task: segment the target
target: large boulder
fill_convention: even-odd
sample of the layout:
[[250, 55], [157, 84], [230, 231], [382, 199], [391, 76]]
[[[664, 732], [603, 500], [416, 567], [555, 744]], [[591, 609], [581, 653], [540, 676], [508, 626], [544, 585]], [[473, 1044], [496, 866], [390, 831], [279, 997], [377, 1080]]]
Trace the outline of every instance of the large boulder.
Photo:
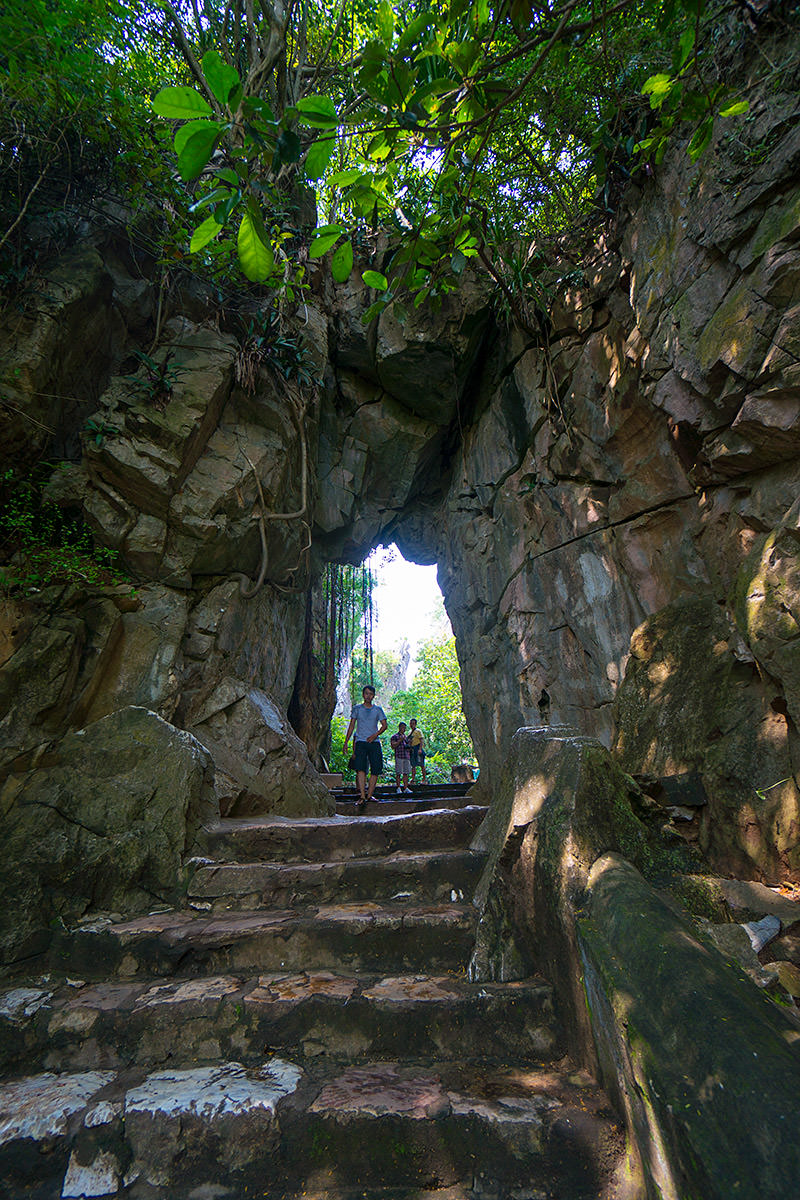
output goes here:
[[217, 814], [210, 786], [210, 757], [196, 739], [143, 708], [127, 707], [65, 736], [40, 758], [34, 770], [9, 774], [0, 792], [1, 824], [6, 863], [0, 883], [0, 959], [7, 964], [46, 950], [53, 929], [97, 910], [129, 914], [146, 911], [153, 905], [175, 902], [180, 893], [182, 863], [202, 822]]
[[306, 749], [272, 698], [264, 692], [238, 679], [227, 677], [219, 680], [215, 688], [193, 715], [192, 732], [213, 756], [216, 769], [215, 788], [218, 804], [223, 815], [238, 816], [272, 813], [282, 816], [332, 815], [334, 807], [333, 797], [311, 762]]

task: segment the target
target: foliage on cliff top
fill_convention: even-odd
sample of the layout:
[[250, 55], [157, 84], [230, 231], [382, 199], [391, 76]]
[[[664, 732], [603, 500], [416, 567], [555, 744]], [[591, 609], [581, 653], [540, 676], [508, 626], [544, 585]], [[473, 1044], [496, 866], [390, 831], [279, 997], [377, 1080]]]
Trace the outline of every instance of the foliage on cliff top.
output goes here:
[[54, 175], [77, 177], [103, 162], [130, 195], [138, 190], [162, 196], [172, 220], [173, 256], [190, 248], [208, 270], [224, 269], [236, 252], [246, 277], [294, 294], [305, 286], [302, 199], [316, 192], [318, 223], [308, 251], [312, 259], [330, 255], [333, 278], [344, 282], [358, 260], [375, 295], [374, 313], [391, 302], [436, 300], [457, 285], [469, 259], [478, 257], [503, 287], [509, 241], [572, 238], [612, 205], [625, 179], [642, 163], [657, 163], [675, 123], [687, 118], [694, 126], [693, 154], [707, 146], [716, 116], [740, 112], [747, 105], [716, 80], [711, 64], [722, 32], [729, 38], [735, 4], [713, 8], [703, 0], [499, 0], [401, 0], [379, 0], [179, 0], [11, 0], [0, 16], [1, 164], [14, 182], [1, 206], [0, 251], [33, 212]]

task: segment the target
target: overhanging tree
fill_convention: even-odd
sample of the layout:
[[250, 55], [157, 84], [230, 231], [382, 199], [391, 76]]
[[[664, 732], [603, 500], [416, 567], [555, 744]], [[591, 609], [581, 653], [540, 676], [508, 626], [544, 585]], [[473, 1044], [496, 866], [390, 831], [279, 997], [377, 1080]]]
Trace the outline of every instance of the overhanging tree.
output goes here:
[[[717, 117], [742, 113], [747, 98], [731, 96], [714, 67], [720, 39], [747, 36], [747, 6], [698, 0], [499, 0], [410, 0], [394, 5], [363, 0], [93, 0], [9, 0], [0, 13], [1, 154], [11, 181], [0, 206], [0, 242], [17, 241], [25, 220], [54, 203], [57, 186], [44, 198], [50, 179], [74, 190], [88, 161], [112, 163], [115, 187], [165, 199], [171, 262], [191, 248], [194, 264], [221, 277], [236, 254], [247, 277], [294, 300], [305, 285], [306, 259], [329, 256], [334, 279], [346, 280], [356, 261], [374, 296], [367, 320], [387, 307], [438, 301], [458, 284], [470, 259], [481, 258], [518, 320], [526, 318], [525, 291], [535, 309], [545, 261], [554, 239], [579, 237], [614, 204], [626, 177], [644, 164], [657, 165], [676, 123], [688, 119], [694, 156], [708, 144]], [[188, 223], [162, 153], [164, 134], [173, 143]], [[319, 219], [310, 237], [302, 216], [312, 214], [315, 197]], [[776, 18], [789, 22], [792, 6], [773, 5]]]
[[158, 114], [182, 122], [174, 135], [180, 173], [189, 184], [201, 181], [193, 207], [203, 217], [192, 235], [191, 248], [199, 253], [235, 221], [239, 261], [249, 280], [286, 287], [291, 297], [303, 281], [292, 224], [285, 215], [286, 199], [306, 184], [316, 189], [321, 216], [308, 249], [312, 259], [330, 254], [333, 279], [344, 282], [352, 271], [359, 241], [365, 263], [375, 232], [390, 233], [390, 247], [362, 273], [375, 295], [367, 320], [388, 306], [436, 300], [456, 286], [470, 258], [478, 257], [514, 302], [505, 249], [509, 239], [573, 232], [610, 200], [614, 182], [646, 159], [659, 161], [675, 123], [686, 117], [696, 125], [689, 152], [697, 156], [709, 142], [716, 117], [737, 115], [748, 107], [708, 73], [714, 33], [726, 13], [724, 6], [707, 13], [702, 0], [668, 0], [662, 3], [512, 0], [458, 0], [430, 5], [300, 2], [165, 0], [160, 4], [194, 85], [163, 89], [153, 103]]

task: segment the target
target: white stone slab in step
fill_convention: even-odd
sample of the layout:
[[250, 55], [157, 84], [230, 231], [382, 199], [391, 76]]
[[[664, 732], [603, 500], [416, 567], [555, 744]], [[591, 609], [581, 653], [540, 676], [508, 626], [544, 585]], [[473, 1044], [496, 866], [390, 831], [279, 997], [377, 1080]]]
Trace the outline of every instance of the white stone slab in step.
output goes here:
[[51, 991], [34, 988], [23, 987], [10, 990], [0, 996], [0, 1015], [14, 1022], [19, 1022], [32, 1016], [49, 1002], [53, 995]]
[[0, 1085], [0, 1145], [19, 1139], [41, 1140], [63, 1135], [67, 1130], [69, 1118], [87, 1107], [93, 1096], [114, 1078], [114, 1072], [95, 1071], [59, 1076], [47, 1073], [15, 1080]]
[[742, 926], [750, 940], [752, 947], [757, 954], [774, 939], [778, 937], [781, 931], [781, 920], [776, 915], [767, 915], [757, 921], [743, 923]]
[[276, 1116], [279, 1102], [295, 1090], [303, 1075], [302, 1069], [283, 1059], [271, 1058], [260, 1069], [248, 1070], [236, 1061], [215, 1066], [156, 1072], [128, 1092], [125, 1102], [125, 1135], [134, 1156], [128, 1179], [144, 1178], [151, 1186], [184, 1186], [197, 1169], [223, 1175], [229, 1170], [252, 1163], [255, 1158], [272, 1155], [279, 1137]]
[[154, 985], [138, 998], [135, 1007], [140, 1008], [191, 1002], [216, 1001], [239, 991], [242, 986], [242, 981], [234, 977], [219, 977], [195, 979], [179, 983], [166, 983]]
[[449, 1093], [453, 1117], [475, 1120], [488, 1124], [501, 1139], [512, 1157], [522, 1160], [541, 1151], [544, 1144], [544, 1128], [543, 1113], [549, 1106], [541, 1102], [543, 1098], [519, 1097], [478, 1098], [462, 1096], [456, 1093]]
[[88, 1200], [117, 1194], [120, 1178], [120, 1165], [114, 1153], [100, 1150], [90, 1164], [79, 1164], [74, 1151], [71, 1155], [61, 1192], [62, 1200]]
[[111, 1124], [122, 1116], [122, 1103], [118, 1101], [101, 1100], [92, 1106], [85, 1115], [83, 1123], [86, 1128], [96, 1128]]
[[280, 1100], [294, 1091], [303, 1074], [300, 1068], [285, 1060], [273, 1058], [257, 1071], [248, 1070], [240, 1063], [230, 1062], [215, 1066], [157, 1072], [148, 1076], [142, 1084], [126, 1093], [124, 1110], [126, 1118], [135, 1113], [158, 1114], [179, 1118], [185, 1115], [193, 1115], [209, 1121], [223, 1114], [242, 1114], [259, 1108], [274, 1114]]

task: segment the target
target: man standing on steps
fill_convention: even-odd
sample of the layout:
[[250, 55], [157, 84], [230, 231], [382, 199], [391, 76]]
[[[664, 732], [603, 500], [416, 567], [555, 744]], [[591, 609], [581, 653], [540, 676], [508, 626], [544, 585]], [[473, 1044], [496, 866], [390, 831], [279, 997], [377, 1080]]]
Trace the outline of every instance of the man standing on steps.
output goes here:
[[[350, 721], [344, 742], [344, 751], [346, 756], [350, 738], [355, 729], [354, 754], [359, 796], [359, 810], [363, 810], [366, 801], [372, 799], [378, 777], [383, 772], [383, 757], [380, 736], [387, 728], [387, 721], [383, 708], [374, 704], [375, 688], [367, 684], [362, 691], [363, 703], [352, 708]], [[369, 766], [369, 785], [365, 795], [367, 769]]]

